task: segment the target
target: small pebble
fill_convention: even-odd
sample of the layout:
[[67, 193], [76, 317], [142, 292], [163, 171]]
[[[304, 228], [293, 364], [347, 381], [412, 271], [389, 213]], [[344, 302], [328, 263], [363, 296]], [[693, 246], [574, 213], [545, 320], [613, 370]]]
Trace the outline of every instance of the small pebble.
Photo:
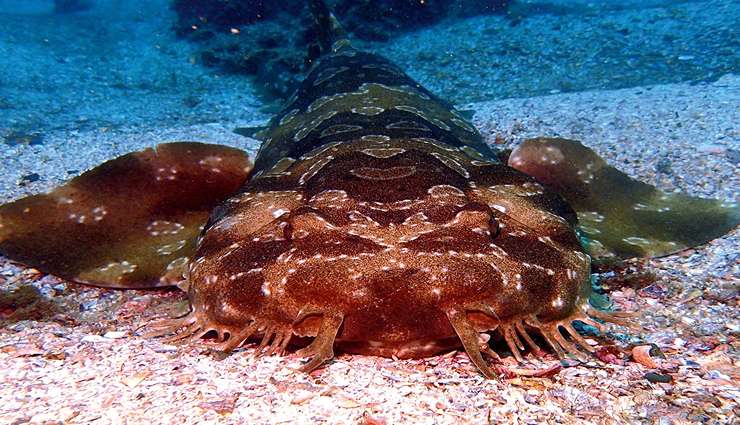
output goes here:
[[30, 173], [22, 176], [19, 183], [20, 185], [24, 185], [28, 183], [35, 182], [39, 180], [40, 180], [40, 175], [37, 173]]
[[710, 370], [706, 375], [707, 380], [708, 379], [718, 379], [728, 381], [732, 381], [732, 379], [728, 376], [724, 374], [717, 370]]
[[726, 152], [727, 148], [723, 146], [719, 145], [711, 144], [706, 144], [698, 146], [698, 151], [703, 153], [718, 154], [722, 154]]
[[738, 165], [740, 162], [740, 150], [736, 149], [728, 149], [726, 153], [727, 157], [733, 165]]
[[651, 372], [644, 374], [644, 378], [648, 380], [649, 382], [654, 383], [669, 383], [673, 380], [671, 376], [652, 372]]

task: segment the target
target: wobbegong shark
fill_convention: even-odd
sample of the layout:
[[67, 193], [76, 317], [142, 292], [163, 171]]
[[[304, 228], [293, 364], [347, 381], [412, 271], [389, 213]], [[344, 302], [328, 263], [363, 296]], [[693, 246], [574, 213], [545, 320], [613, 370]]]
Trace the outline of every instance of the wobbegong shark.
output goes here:
[[527, 140], [507, 155], [492, 150], [468, 119], [380, 55], [357, 50], [323, 1], [310, 1], [320, 52], [303, 82], [258, 137], [263, 141], [253, 163], [243, 150], [213, 144], [174, 142], [115, 158], [46, 193], [25, 197], [0, 206], [0, 253], [10, 259], [76, 283], [112, 288], [152, 288], [177, 285], [187, 292], [191, 308], [188, 315], [151, 324], [149, 334], [172, 343], [199, 343], [228, 352], [255, 341], [257, 355], [283, 354], [299, 339], [312, 341], [296, 352], [307, 359], [301, 369], [311, 371], [333, 358], [335, 351], [403, 358], [425, 357], [462, 347], [482, 374], [491, 379], [502, 372], [486, 334], [499, 335], [517, 361], [528, 351], [541, 355], [543, 342], [559, 356], [584, 357], [595, 350], [572, 324], [576, 321], [602, 329], [605, 321], [629, 326], [625, 312], [603, 311], [591, 305], [591, 270], [595, 264], [614, 264], [630, 258], [662, 256], [711, 241], [738, 226], [738, 207], [715, 200], [666, 193], [622, 173], [578, 141], [544, 137]]

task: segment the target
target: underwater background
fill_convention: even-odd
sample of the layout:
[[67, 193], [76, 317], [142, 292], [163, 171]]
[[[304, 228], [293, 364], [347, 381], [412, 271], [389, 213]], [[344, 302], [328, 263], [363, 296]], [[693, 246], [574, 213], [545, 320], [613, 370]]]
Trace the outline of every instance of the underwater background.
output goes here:
[[[261, 119], [252, 112], [289, 93], [306, 69], [310, 22], [303, 0], [268, 2], [249, 0], [0, 0], [0, 128], [6, 144], [18, 139], [18, 134], [64, 129], [115, 128], [134, 126], [174, 125]], [[698, 1], [625, 0], [619, 1], [395, 0], [355, 1], [337, 1], [337, 14], [359, 46], [383, 54], [432, 91], [455, 104], [598, 89], [611, 89], [681, 82], [713, 82], [740, 67], [739, 2], [730, 0]]]
[[[407, 361], [401, 366], [389, 359], [339, 357], [327, 379], [289, 376], [272, 357], [256, 363], [235, 355], [224, 359], [145, 346], [143, 340], [129, 337], [142, 318], [162, 314], [180, 295], [125, 292], [75, 286], [0, 259], [0, 423], [38, 423], [72, 420], [82, 423], [158, 422], [167, 423], [265, 423], [310, 421], [336, 423], [485, 423], [492, 421], [604, 423], [727, 423], [737, 419], [740, 319], [737, 304], [740, 275], [740, 253], [737, 231], [703, 248], [648, 262], [657, 283], [620, 288], [611, 295], [622, 310], [640, 310], [651, 341], [670, 357], [662, 371], [671, 370], [674, 382], [645, 381], [645, 369], [633, 363], [598, 369], [568, 368], [553, 381], [483, 382], [460, 356]], [[737, 202], [740, 198], [740, 1], [590, 0], [337, 0], [330, 2], [358, 48], [379, 52], [424, 86], [467, 112], [490, 145], [508, 149], [529, 136], [558, 136], [581, 140], [618, 168], [661, 189]], [[310, 23], [304, 1], [208, 0], [0, 0], [0, 203], [45, 190], [108, 159], [168, 140], [192, 140], [238, 146], [254, 155], [260, 143], [233, 130], [265, 124], [308, 69], [312, 59]]]

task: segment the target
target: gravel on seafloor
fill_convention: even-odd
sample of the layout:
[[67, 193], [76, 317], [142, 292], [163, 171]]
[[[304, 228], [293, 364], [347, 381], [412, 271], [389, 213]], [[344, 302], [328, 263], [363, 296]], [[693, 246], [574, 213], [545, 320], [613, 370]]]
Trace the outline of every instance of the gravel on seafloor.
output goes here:
[[740, 57], [737, 53], [737, 29], [740, 10], [736, 1], [719, 0], [699, 1], [648, 1], [516, 0], [507, 16], [480, 16], [464, 20], [445, 22], [392, 39], [387, 44], [366, 46], [390, 58], [423, 85], [439, 95], [456, 103], [608, 88], [612, 89], [687, 81], [712, 81], [727, 73], [736, 72], [740, 66]]
[[[184, 296], [177, 291], [107, 290], [71, 284], [0, 259], [0, 424], [37, 423], [228, 423], [232, 424], [321, 423], [343, 424], [576, 423], [726, 424], [736, 422], [740, 400], [738, 286], [740, 282], [739, 234], [737, 230], [702, 247], [659, 259], [644, 261], [638, 270], [654, 272], [654, 283], [613, 286], [610, 296], [617, 307], [636, 312], [642, 331], [610, 326], [614, 347], [599, 353], [604, 362], [566, 363], [541, 377], [484, 380], [461, 351], [421, 360], [401, 360], [342, 354], [311, 376], [295, 371], [302, 361], [294, 356], [253, 359], [251, 346], [224, 357], [201, 348], [175, 347], [139, 337], [136, 330], [150, 319], [182, 311]], [[678, 190], [737, 202], [740, 131], [740, 77], [727, 75], [712, 84], [679, 84], [507, 100], [461, 106], [475, 111], [475, 122], [491, 145], [508, 147], [524, 138], [539, 135], [579, 138], [624, 171], [667, 190]], [[49, 132], [41, 145], [20, 144], [0, 150], [0, 163], [7, 165], [0, 177], [0, 201], [47, 189], [68, 177], [116, 155], [169, 139], [193, 139], [242, 146], [253, 154], [258, 143], [229, 133], [235, 122], [187, 127]], [[509, 367], [546, 369], [559, 364], [552, 358], [519, 366], [504, 358]], [[22, 178], [35, 173], [36, 179]]]

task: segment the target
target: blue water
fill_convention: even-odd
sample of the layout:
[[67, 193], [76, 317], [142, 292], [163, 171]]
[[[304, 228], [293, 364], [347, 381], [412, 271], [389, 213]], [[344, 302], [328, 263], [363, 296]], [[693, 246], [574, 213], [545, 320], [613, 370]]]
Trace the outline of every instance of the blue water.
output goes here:
[[[272, 53], [300, 60], [305, 47], [293, 45], [306, 19], [289, 26], [261, 22], [219, 35], [207, 43], [176, 37], [174, 28], [177, 18], [168, 0], [86, 0], [88, 8], [59, 14], [52, 0], [0, 0], [0, 134], [7, 143], [27, 143], [36, 134], [57, 129], [111, 129], [267, 119], [277, 100], [263, 94], [265, 81], [273, 77], [267, 68], [261, 76], [204, 64], [204, 52], [235, 44], [245, 52], [259, 52], [269, 60]], [[738, 27], [740, 23], [740, 2], [729, 0], [699, 1], [573, 1], [514, 1], [507, 12], [445, 19], [437, 23], [391, 34], [386, 41], [356, 41], [360, 46], [386, 55], [429, 88], [456, 103], [598, 89], [610, 89], [667, 83], [713, 81], [740, 68]], [[283, 32], [286, 45], [262, 48], [258, 34]], [[300, 70], [291, 77], [300, 78]]]

